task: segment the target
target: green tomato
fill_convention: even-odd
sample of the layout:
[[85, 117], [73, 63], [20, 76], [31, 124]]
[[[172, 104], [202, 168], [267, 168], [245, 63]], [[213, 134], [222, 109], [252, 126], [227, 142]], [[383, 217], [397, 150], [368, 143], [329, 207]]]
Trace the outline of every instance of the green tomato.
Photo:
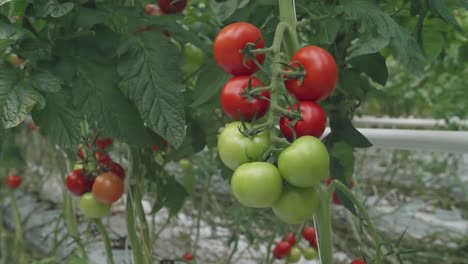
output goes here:
[[317, 252], [314, 248], [310, 247], [303, 249], [303, 255], [306, 260], [310, 260], [315, 259], [318, 257]]
[[191, 161], [190, 161], [186, 159], [182, 159], [180, 160], [179, 161], [179, 165], [182, 169], [187, 170], [191, 168], [192, 166], [192, 165]]
[[297, 187], [304, 187], [304, 188], [316, 186], [320, 181], [328, 176], [330, 160], [328, 152], [324, 144], [317, 138], [310, 136], [303, 136], [294, 141], [291, 145], [281, 152], [278, 159], [278, 169], [285, 180], [290, 184]]
[[79, 206], [82, 212], [86, 217], [91, 218], [101, 218], [108, 214], [110, 212], [112, 204], [105, 204], [98, 201], [95, 198], [91, 192], [82, 195], [79, 202]]
[[296, 247], [292, 247], [291, 250], [287, 260], [288, 260], [288, 263], [294, 263], [298, 262], [301, 258], [301, 254], [302, 256], [300, 249]]
[[318, 194], [316, 188], [299, 188], [291, 186], [283, 187], [283, 192], [279, 199], [274, 203], [272, 207], [273, 211], [278, 218], [283, 221], [289, 224], [298, 224], [304, 221], [309, 219], [313, 216], [317, 209], [319, 205], [320, 199]]
[[271, 207], [274, 202], [281, 196], [283, 183], [278, 170], [274, 165], [266, 162], [253, 162], [251, 163], [247, 163], [240, 166], [235, 170], [231, 180], [232, 191], [234, 195], [241, 204], [248, 207], [259, 208], [266, 208]]
[[[241, 122], [236, 121], [228, 124], [221, 133], [218, 139], [218, 150], [220, 158], [225, 165], [232, 170], [236, 170], [241, 165], [245, 163], [259, 161], [261, 160], [263, 155], [269, 146], [269, 131], [264, 130], [252, 137], [248, 137], [242, 134], [239, 130], [242, 127]], [[251, 127], [250, 123], [245, 123], [247, 127]]]
[[183, 72], [187, 75], [189, 75], [193, 73], [199, 69], [204, 62], [205, 60], [205, 55], [201, 49], [190, 43], [186, 43], [183, 48], [182, 51], [184, 58], [184, 64], [182, 68]]

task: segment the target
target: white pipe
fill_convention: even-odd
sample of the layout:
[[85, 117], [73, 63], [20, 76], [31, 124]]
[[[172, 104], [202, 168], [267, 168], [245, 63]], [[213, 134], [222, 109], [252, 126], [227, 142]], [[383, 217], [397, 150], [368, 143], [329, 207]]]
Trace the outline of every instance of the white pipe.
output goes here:
[[[438, 131], [420, 130], [398, 129], [380, 129], [358, 128], [358, 129], [375, 147], [390, 148], [412, 150], [439, 151], [443, 152], [464, 153], [468, 153], [468, 131]], [[328, 127], [324, 133], [323, 137], [330, 133], [330, 129]]]
[[362, 116], [357, 116], [353, 119], [353, 123], [358, 126], [373, 126], [396, 127], [412, 127], [431, 128], [439, 126], [446, 127], [450, 124], [456, 125], [461, 128], [468, 128], [468, 120], [461, 120], [460, 118], [456, 117], [451, 118], [448, 122], [443, 119], [434, 119], [408, 118], [396, 118], [384, 117]]

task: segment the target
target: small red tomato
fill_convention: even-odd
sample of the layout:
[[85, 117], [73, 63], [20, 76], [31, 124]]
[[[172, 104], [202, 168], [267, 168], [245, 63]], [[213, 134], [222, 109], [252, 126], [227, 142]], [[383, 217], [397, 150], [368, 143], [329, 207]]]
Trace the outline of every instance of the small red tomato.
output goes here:
[[125, 171], [124, 169], [119, 163], [111, 161], [109, 165], [109, 171], [115, 174], [123, 179], [125, 178]]
[[[341, 201], [338, 196], [336, 192], [337, 191], [335, 191], [332, 196], [332, 200], [334, 204], [339, 205], [343, 204], [341, 202]], [[348, 184], [348, 188], [351, 189], [353, 188], [354, 184], [355, 183], [351, 182]], [[330, 184], [332, 180], [332, 179], [330, 176], [327, 180], [327, 185], [331, 185]]]
[[14, 175], [9, 175], [7, 179], [7, 184], [10, 188], [14, 189], [20, 186], [22, 182], [22, 180], [20, 176]]
[[359, 259], [356, 259], [352, 261], [351, 264], [365, 264], [367, 263]]
[[310, 242], [311, 241], [315, 241], [316, 239], [316, 232], [314, 228], [312, 227], [306, 227], [305, 229], [304, 227], [302, 234], [304, 239]]
[[307, 46], [298, 50], [291, 59], [290, 65], [297, 67], [300, 65], [305, 69], [305, 75], [300, 79], [286, 79], [284, 83], [288, 91], [292, 94], [299, 100], [318, 101], [323, 99], [330, 95], [334, 90], [338, 80], [338, 71], [336, 63], [334, 59], [325, 49], [315, 46]]
[[80, 196], [85, 193], [91, 190], [92, 182], [85, 177], [82, 169], [78, 169], [69, 173], [66, 178], [66, 186], [69, 191], [73, 194], [77, 196]]
[[185, 8], [187, 4], [187, 0], [158, 0], [159, 5], [163, 12], [171, 14], [173, 13], [177, 13], [182, 12]]
[[184, 253], [182, 258], [186, 261], [192, 261], [193, 259], [193, 254], [189, 252], [185, 252], [187, 253]]
[[[245, 56], [241, 51], [245, 49], [247, 44], [251, 43], [254, 44], [256, 49], [264, 48], [264, 39], [259, 29], [254, 25], [244, 22], [237, 22], [226, 26], [219, 32], [213, 44], [214, 58], [218, 65], [226, 72], [236, 76], [243, 75], [249, 75], [260, 69], [257, 64], [250, 58], [245, 61]], [[265, 54], [257, 54], [255, 57], [259, 64], [262, 65], [265, 59]]]
[[105, 139], [102, 138], [98, 138], [96, 141], [96, 147], [102, 150], [104, 150], [106, 148]]
[[283, 240], [288, 242], [291, 246], [291, 247], [295, 245], [296, 243], [296, 239], [294, 234], [292, 233], [287, 234], [286, 236]]
[[30, 123], [27, 125], [29, 130], [34, 131], [36, 129], [36, 125], [34, 123]]
[[8, 60], [12, 65], [17, 66], [21, 65], [25, 63], [25, 60], [21, 58], [16, 54], [10, 54], [7, 59], [8, 59]]
[[146, 14], [147, 14], [151, 16], [160, 16], [164, 15], [164, 13], [158, 5], [152, 4], [148, 4], [144, 7]]
[[[299, 104], [302, 118], [298, 121], [296, 123], [293, 127], [296, 134], [296, 138], [307, 135], [312, 136], [319, 138], [323, 133], [325, 129], [326, 125], [326, 114], [322, 108], [317, 104], [313, 102], [305, 101], [301, 101]], [[293, 133], [290, 127], [292, 120], [284, 116], [280, 118], [280, 127], [281, 131], [286, 138], [290, 141], [293, 139]], [[298, 109], [297, 104], [293, 104], [294, 109]]]
[[317, 239], [312, 239], [314, 240], [309, 241], [309, 245], [311, 248], [318, 249], [318, 246]]
[[124, 192], [124, 182], [122, 178], [118, 176], [111, 172], [107, 172], [109, 173], [104, 173], [98, 176], [95, 180], [92, 186], [92, 193], [96, 200], [102, 203], [107, 204], [111, 204], [119, 200], [122, 196]]
[[82, 147], [78, 148], [77, 152], [77, 156], [81, 159], [84, 159], [84, 154], [82, 148], [80, 148]]
[[102, 151], [96, 151], [95, 156], [97, 162], [102, 165], [105, 166], [109, 165], [110, 162], [112, 162], [112, 160], [109, 155], [109, 154], [101, 152]]
[[105, 138], [104, 141], [106, 148], [111, 147], [112, 147], [113, 143], [113, 142], [112, 138]]
[[275, 246], [273, 250], [273, 254], [276, 259], [282, 259], [286, 258], [289, 254], [291, 249], [291, 245], [286, 241], [279, 241]]
[[236, 76], [227, 81], [221, 92], [221, 104], [224, 111], [230, 118], [236, 121], [240, 120], [251, 121], [254, 117], [259, 118], [263, 117], [268, 111], [270, 94], [267, 90], [259, 94], [265, 98], [253, 98], [250, 100], [242, 95], [243, 91], [248, 88], [250, 82], [252, 88], [254, 88], [261, 85], [260, 80], [255, 77], [245, 75], [243, 76]]

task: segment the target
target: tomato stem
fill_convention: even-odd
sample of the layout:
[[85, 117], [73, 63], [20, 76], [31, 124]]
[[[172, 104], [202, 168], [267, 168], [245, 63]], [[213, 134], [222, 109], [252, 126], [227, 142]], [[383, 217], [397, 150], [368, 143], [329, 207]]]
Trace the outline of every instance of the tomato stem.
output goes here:
[[269, 47], [265, 48], [249, 50], [249, 53], [253, 55], [260, 54], [268, 53], [272, 53], [274, 51], [272, 47]]
[[356, 206], [363, 221], [365, 221], [367, 225], [364, 226], [374, 241], [376, 245], [376, 255], [374, 263], [379, 264], [381, 263], [381, 249], [385, 242], [381, 236], [379, 235], [371, 221], [366, 209], [364, 208], [363, 204], [358, 201], [358, 200], [350, 190], [350, 189], [338, 180], [333, 180], [328, 187], [327, 192], [328, 204], [336, 188], [344, 193], [353, 203]]
[[114, 264], [113, 253], [112, 248], [109, 237], [108, 233], [105, 227], [100, 219], [95, 219], [94, 222], [103, 239], [104, 244], [107, 258], [107, 263], [110, 264]]
[[318, 244], [317, 242], [319, 257], [322, 264], [333, 264], [333, 254], [332, 250], [333, 246], [331, 218], [330, 203], [331, 197], [328, 192], [323, 189], [324, 188], [319, 187], [320, 202], [319, 207], [314, 217], [314, 221], [316, 232], [317, 230]]

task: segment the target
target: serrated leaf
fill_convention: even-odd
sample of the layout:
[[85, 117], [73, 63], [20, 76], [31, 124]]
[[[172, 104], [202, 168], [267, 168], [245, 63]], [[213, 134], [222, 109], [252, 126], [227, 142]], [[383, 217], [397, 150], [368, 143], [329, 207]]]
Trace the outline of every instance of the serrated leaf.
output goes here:
[[25, 33], [22, 29], [11, 24], [0, 22], [0, 49], [4, 49], [8, 47], [14, 42], [22, 38], [25, 34]]
[[82, 7], [80, 7], [77, 15], [75, 19], [75, 25], [79, 28], [88, 29], [92, 27], [97, 24], [101, 24], [104, 23], [110, 19], [110, 15], [105, 11], [101, 9], [94, 9]]
[[316, 37], [314, 37], [319, 43], [328, 44], [329, 44], [333, 43], [339, 30], [341, 25], [341, 21], [339, 19], [335, 18], [328, 18], [320, 21], [318, 31]]
[[159, 178], [159, 182], [157, 184], [158, 193], [154, 206], [153, 204], [152, 213], [158, 212], [161, 208], [165, 207], [169, 209], [170, 216], [175, 216], [180, 210], [183, 206], [186, 198], [188, 194], [183, 185], [178, 182], [172, 177], [166, 175], [165, 177]]
[[390, 43], [390, 38], [383, 37], [378, 35], [364, 34], [358, 39], [353, 44], [348, 50], [349, 58], [353, 58], [359, 56], [376, 53], [388, 46]]
[[167, 140], [172, 146], [177, 147], [182, 143], [185, 136], [185, 116], [183, 106], [183, 98], [181, 94], [181, 77], [180, 64], [182, 60], [181, 54], [173, 44], [160, 34], [140, 34], [138, 38], [134, 38], [125, 43], [125, 48], [122, 48], [125, 52], [119, 60], [118, 69], [121, 77], [128, 83], [130, 99], [134, 102], [147, 126]]
[[[405, 66], [413, 70], [421, 70], [425, 60], [423, 53], [415, 40], [406, 29], [402, 27], [391, 17], [386, 13], [381, 10], [375, 5], [369, 1], [361, 0], [349, 0], [343, 2], [343, 8], [345, 16], [345, 19], [350, 19], [358, 21], [360, 27], [359, 30], [362, 33], [367, 32], [357, 45], [362, 45], [363, 40], [375, 42], [374, 37], [381, 38], [378, 44], [383, 45], [384, 41], [389, 40], [389, 46], [392, 50], [396, 58]], [[351, 50], [357, 48], [355, 42]], [[379, 51], [374, 49], [370, 54]], [[357, 56], [355, 52], [353, 56]], [[361, 55], [365, 54], [361, 52]], [[374, 42], [374, 47], [376, 46]]]
[[215, 14], [219, 21], [223, 21], [230, 17], [236, 11], [239, 6], [239, 0], [228, 0], [221, 2], [217, 2], [219, 1], [212, 0], [211, 2], [211, 6], [213, 9]]
[[340, 123], [338, 131], [334, 131], [339, 135], [340, 140], [341, 139], [350, 145], [354, 147], [361, 148], [367, 148], [372, 146], [372, 143], [354, 127], [350, 120], [342, 120]]
[[354, 58], [349, 61], [353, 67], [353, 68], [359, 70], [357, 71], [364, 72], [368, 76], [375, 82], [385, 86], [388, 79], [388, 71], [385, 58], [379, 53], [373, 53], [375, 54], [370, 54], [357, 57]]
[[462, 30], [458, 22], [453, 15], [451, 11], [448, 7], [444, 1], [438, 0], [428, 0], [429, 5], [431, 9], [434, 13], [439, 15], [442, 19], [448, 23], [453, 25], [458, 31], [462, 32]]
[[443, 36], [446, 34], [444, 26], [444, 22], [439, 19], [425, 19], [424, 29], [422, 33], [423, 41], [423, 45], [424, 51], [429, 61], [431, 61], [437, 58], [443, 50], [446, 45], [446, 38]]
[[26, 38], [19, 43], [19, 48], [16, 52], [22, 57], [29, 59], [27, 60], [37, 61], [47, 59], [49, 59], [51, 55], [51, 51], [50, 46], [46, 43], [38, 39], [30, 38]]
[[31, 81], [34, 88], [40, 91], [47, 92], [57, 92], [61, 89], [61, 85], [62, 85], [61, 81], [49, 72], [50, 71], [44, 70], [39, 70], [35, 72], [34, 72], [31, 77]]
[[365, 99], [369, 92], [373, 90], [372, 86], [369, 83], [368, 79], [364, 77], [355, 69], [351, 69], [349, 70], [344, 70], [340, 71], [339, 76], [339, 83], [338, 88], [350, 98], [355, 98], [359, 100]]
[[37, 110], [33, 112], [33, 120], [49, 137], [51, 141], [64, 149], [76, 149], [80, 141], [80, 121], [83, 119], [79, 110], [74, 107], [72, 102], [71, 95], [66, 91], [61, 91], [57, 93], [44, 95], [47, 102], [46, 106], [41, 110]]
[[39, 6], [38, 15], [42, 17], [45, 17], [50, 16], [54, 18], [58, 18], [64, 16], [70, 12], [74, 7], [75, 6], [74, 4], [70, 2], [63, 3], [59, 3], [55, 0], [51, 0]]
[[351, 181], [354, 170], [355, 161], [354, 152], [354, 148], [348, 144], [344, 142], [338, 142], [333, 144], [331, 148], [330, 154], [337, 159], [342, 166], [344, 170], [343, 171], [343, 176], [347, 183]]
[[200, 75], [197, 80], [196, 86], [195, 87], [194, 100], [191, 104], [190, 107], [194, 108], [204, 104], [212, 99], [217, 96], [227, 81], [229, 80], [230, 76], [226, 73], [218, 66], [214, 60], [210, 60], [202, 69]]

